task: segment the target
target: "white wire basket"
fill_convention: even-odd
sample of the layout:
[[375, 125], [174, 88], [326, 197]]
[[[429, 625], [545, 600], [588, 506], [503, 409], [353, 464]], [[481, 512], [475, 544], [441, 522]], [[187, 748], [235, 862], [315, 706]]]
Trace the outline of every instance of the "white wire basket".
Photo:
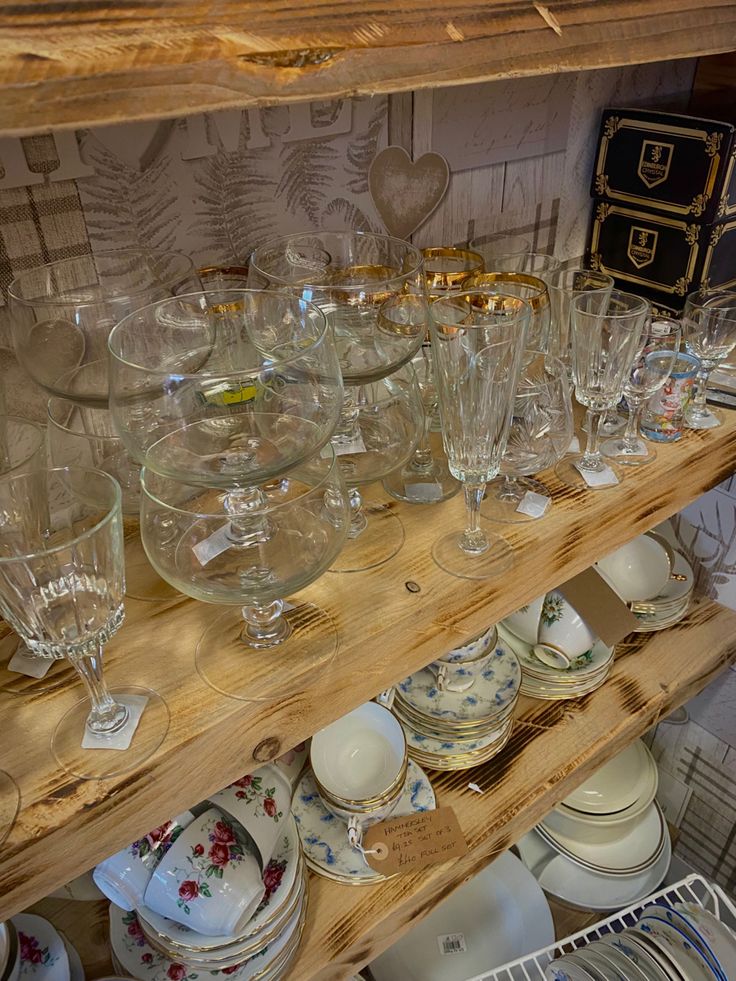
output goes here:
[[710, 911], [729, 927], [736, 930], [736, 907], [719, 887], [697, 874], [692, 874], [681, 881], [666, 887], [635, 904], [595, 924], [548, 947], [497, 968], [489, 972], [471, 978], [466, 981], [545, 981], [545, 969], [551, 961], [609, 933], [617, 933], [634, 924], [645, 907], [662, 899], [670, 903], [683, 902], [693, 902]]

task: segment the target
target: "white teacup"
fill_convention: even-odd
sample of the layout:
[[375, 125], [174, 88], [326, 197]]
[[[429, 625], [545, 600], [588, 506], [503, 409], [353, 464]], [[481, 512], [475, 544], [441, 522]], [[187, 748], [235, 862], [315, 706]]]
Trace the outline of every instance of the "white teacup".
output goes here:
[[210, 803], [237, 821], [252, 839], [257, 851], [256, 855], [263, 871], [271, 858], [277, 841], [290, 812], [291, 789], [286, 778], [272, 765], [267, 765], [240, 779], [209, 798]]
[[320, 731], [313, 736], [310, 751], [310, 760], [322, 799], [328, 809], [348, 824], [348, 837], [352, 844], [359, 842], [362, 829], [387, 817], [396, 806], [401, 795], [407, 761], [406, 741], [401, 725], [391, 712], [374, 702], [368, 702]]
[[648, 535], [640, 535], [595, 563], [624, 602], [643, 601], [653, 598], [661, 593], [669, 580], [672, 570], [670, 556], [662, 544]]
[[189, 825], [155, 868], [144, 897], [144, 904], [150, 909], [199, 933], [215, 936], [236, 936], [240, 934], [260, 903], [265, 891], [258, 859], [246, 847], [242, 834], [236, 824], [212, 806]]
[[512, 633], [526, 643], [532, 645], [536, 644], [538, 640], [538, 629], [542, 607], [545, 599], [544, 595], [523, 606], [518, 610], [503, 619], [503, 623]]
[[538, 634], [538, 642], [534, 647], [534, 652], [539, 659], [550, 666], [566, 669], [574, 659], [592, 648], [597, 638], [577, 612], [559, 592], [553, 591], [545, 596], [540, 615]]
[[124, 849], [98, 864], [92, 874], [94, 882], [102, 893], [116, 905], [127, 911], [132, 911], [143, 904], [145, 893], [155, 868], [185, 829], [192, 823], [195, 815], [187, 811], [163, 825], [154, 829]]
[[492, 652], [495, 648], [497, 641], [497, 631], [495, 625], [491, 625], [480, 635], [461, 647], [455, 648], [443, 655], [439, 660], [453, 664], [475, 659], [488, 651]]
[[449, 662], [443, 658], [430, 664], [430, 668], [437, 678], [437, 687], [441, 690], [460, 692], [470, 689], [486, 668], [494, 655], [495, 646], [473, 659], [454, 663]]

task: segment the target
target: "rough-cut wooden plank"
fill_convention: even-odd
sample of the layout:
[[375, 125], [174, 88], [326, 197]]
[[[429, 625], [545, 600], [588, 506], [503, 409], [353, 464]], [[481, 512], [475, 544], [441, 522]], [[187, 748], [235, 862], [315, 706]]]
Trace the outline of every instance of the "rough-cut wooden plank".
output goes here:
[[[454, 806], [471, 851], [462, 861], [399, 878], [370, 889], [342, 886], [312, 875], [310, 879], [310, 914], [302, 950], [289, 976], [300, 981], [343, 981], [401, 935], [443, 898], [521, 836], [596, 767], [701, 688], [736, 655], [736, 614], [705, 600], [678, 626], [659, 634], [639, 635], [620, 646], [613, 674], [604, 687], [579, 701], [551, 703], [522, 698], [515, 730], [508, 746], [498, 758], [471, 771], [431, 775], [440, 804]], [[107, 962], [105, 904], [44, 900], [33, 909], [47, 916], [77, 944], [89, 977], [99, 976]], [[599, 915], [574, 912], [552, 903], [558, 939], [598, 919]], [[466, 788], [471, 779], [486, 791], [481, 798]]]
[[472, 0], [452, 5], [413, 0], [397, 6], [374, 0], [357, 5], [336, 0], [294, 5], [283, 0], [264, 3], [253, 0], [159, 0], [155, 3], [89, 3], [82, 0], [54, 0], [40, 5], [33, 0], [1, 0], [0, 5], [0, 131], [19, 135], [39, 130], [183, 115], [198, 111], [412, 89], [497, 78], [640, 63], [727, 51], [736, 47], [736, 6], [723, 0], [585, 0], [555, 0], [547, 5], [563, 29], [558, 37], [528, 0]]
[[[56, 769], [48, 744], [58, 719], [82, 694], [78, 685], [33, 698], [0, 693], [0, 713], [5, 722], [0, 765], [14, 776], [21, 788], [22, 808], [15, 826], [0, 850], [0, 920], [43, 896], [158, 824], [253, 768], [255, 748], [266, 740], [274, 756], [541, 593], [576, 574], [613, 548], [664, 519], [732, 473], [736, 456], [736, 412], [726, 412], [726, 424], [712, 431], [689, 432], [679, 443], [659, 447], [656, 461], [642, 472], [627, 474], [621, 486], [602, 492], [562, 489], [551, 473], [547, 482], [554, 494], [554, 507], [541, 522], [498, 528], [517, 549], [515, 569], [499, 580], [470, 584], [443, 573], [430, 558], [434, 537], [449, 526], [462, 527], [464, 516], [462, 497], [429, 507], [390, 504], [405, 522], [406, 544], [388, 564], [361, 574], [327, 575], [299, 595], [330, 611], [340, 632], [340, 648], [333, 664], [302, 693], [279, 699], [278, 672], [288, 670], [288, 662], [272, 652], [274, 676], [274, 703], [249, 704], [221, 696], [204, 685], [194, 667], [194, 644], [219, 609], [184, 597], [161, 603], [127, 600], [127, 622], [106, 648], [107, 673], [110, 683], [144, 684], [164, 694], [171, 711], [170, 731], [161, 748], [140, 771], [102, 782], [71, 779]], [[127, 560], [131, 571], [136, 552], [132, 545]], [[406, 589], [409, 580], [420, 587], [418, 592]]]

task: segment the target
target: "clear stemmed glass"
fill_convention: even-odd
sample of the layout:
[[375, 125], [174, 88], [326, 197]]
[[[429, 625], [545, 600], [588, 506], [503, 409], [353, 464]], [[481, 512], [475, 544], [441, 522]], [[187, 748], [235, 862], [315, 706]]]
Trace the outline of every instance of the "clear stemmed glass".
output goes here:
[[522, 272], [488, 270], [489, 271], [468, 277], [463, 284], [464, 288], [489, 290], [519, 297], [527, 302], [531, 311], [531, 318], [528, 329], [527, 345], [530, 349], [546, 351], [548, 342], [550, 323], [550, 303], [546, 284], [538, 277]]
[[684, 414], [687, 428], [698, 429], [712, 428], [721, 424], [722, 415], [706, 406], [706, 392], [709, 375], [736, 349], [736, 292], [717, 289], [710, 289], [693, 293], [687, 298], [683, 318], [683, 334], [688, 352], [698, 358], [701, 366], [696, 377], [694, 396]]
[[338, 645], [337, 630], [330, 614], [308, 602], [287, 607], [283, 599], [313, 582], [327, 570], [344, 544], [351, 519], [347, 491], [334, 452], [328, 445], [321, 454], [299, 465], [280, 478], [261, 485], [258, 502], [239, 523], [232, 522], [227, 491], [177, 482], [144, 469], [142, 473], [141, 537], [150, 560], [161, 576], [182, 592], [208, 603], [226, 604], [229, 608], [210, 621], [197, 645], [196, 662], [200, 674], [211, 687], [224, 694], [253, 702], [299, 691], [332, 661]]
[[[140, 490], [140, 465], [133, 461], [114, 427], [109, 409], [83, 405], [62, 398], [50, 398], [47, 409], [48, 423], [47, 431], [50, 461], [55, 466], [79, 466], [95, 468], [111, 475], [120, 484], [122, 495], [122, 509], [126, 540], [139, 538]], [[175, 598], [177, 592], [157, 575], [139, 548], [129, 548], [126, 557], [126, 596], [147, 601], [156, 601]]]
[[681, 325], [676, 321], [666, 318], [657, 318], [644, 330], [638, 352], [625, 382], [623, 392], [629, 406], [629, 416], [625, 432], [619, 437], [606, 440], [601, 444], [601, 451], [606, 458], [622, 465], [643, 466], [656, 459], [656, 451], [638, 435], [642, 408], [647, 400], [664, 386], [670, 376], [679, 352], [681, 336]]
[[123, 623], [124, 563], [120, 488], [108, 474], [84, 468], [53, 468], [0, 479], [0, 508], [4, 518], [0, 536], [0, 611], [36, 655], [68, 659], [85, 684], [89, 697], [71, 708], [58, 723], [50, 746], [59, 765], [71, 774], [88, 780], [110, 777], [136, 768], [158, 748], [168, 731], [169, 713], [164, 700], [150, 689], [130, 686], [108, 690], [102, 672], [102, 649]]
[[[419, 444], [408, 463], [383, 481], [384, 488], [395, 499], [415, 503], [435, 503], [453, 496], [459, 491], [460, 485], [449, 471], [446, 458], [440, 447], [434, 449], [431, 433], [434, 420], [438, 418], [438, 403], [432, 368], [431, 339], [428, 331], [424, 342], [412, 362], [416, 372], [425, 414], [424, 430]], [[477, 253], [466, 249], [443, 247], [430, 247], [421, 249], [428, 294], [431, 299], [458, 288], [468, 276], [483, 270], [483, 258]]]
[[523, 235], [504, 232], [499, 232], [473, 237], [468, 243], [468, 248], [480, 254], [487, 268], [493, 270], [495, 257], [502, 255], [531, 253], [533, 249], [532, 240]]
[[[399, 239], [366, 233], [317, 231], [291, 235], [271, 241], [254, 251], [249, 264], [250, 282], [255, 286], [271, 289], [286, 289], [317, 304], [325, 314], [335, 337], [343, 379], [346, 387], [341, 417], [331, 443], [339, 457], [362, 449], [358, 407], [367, 403], [364, 388], [384, 379], [414, 359], [426, 335], [428, 315], [423, 258], [419, 250]], [[403, 544], [404, 534], [400, 518], [389, 508], [374, 505], [369, 508], [370, 521], [363, 521], [366, 511], [358, 512], [360, 497], [352, 494], [355, 517], [343, 557], [354, 572], [389, 560]], [[346, 480], [351, 487], [350, 467], [346, 468]], [[397, 465], [404, 466], [409, 453]]]
[[573, 368], [576, 398], [586, 409], [587, 446], [584, 453], [565, 457], [556, 467], [557, 476], [568, 486], [603, 488], [612, 484], [607, 479], [606, 468], [616, 469], [602, 458], [599, 447], [599, 430], [600, 414], [615, 406], [622, 396], [623, 388], [637, 354], [650, 313], [649, 302], [632, 294], [614, 290], [609, 294], [594, 291], [582, 293], [572, 300], [572, 328]]
[[551, 326], [548, 349], [550, 353], [558, 357], [568, 368], [569, 377], [572, 377], [571, 316], [571, 304], [574, 297], [588, 291], [600, 291], [609, 296], [614, 286], [613, 278], [598, 271], [581, 268], [554, 269], [546, 277], [546, 283], [549, 295], [551, 310]]
[[537, 351], [526, 351], [514, 398], [513, 416], [507, 444], [501, 465], [502, 475], [488, 484], [482, 511], [483, 516], [495, 521], [512, 522], [530, 521], [542, 515], [531, 508], [527, 511], [517, 510], [527, 493], [551, 497], [551, 492], [539, 481], [531, 479], [530, 475], [552, 466], [567, 452], [573, 432], [573, 420], [570, 389], [565, 365], [556, 357]]
[[560, 260], [546, 253], [520, 252], [509, 252], [507, 253], [498, 253], [493, 256], [493, 262], [492, 267], [486, 260], [486, 268], [490, 271], [510, 271], [534, 276], [546, 282], [549, 275], [560, 268], [561, 264]]
[[512, 551], [503, 539], [489, 533], [479, 514], [486, 483], [498, 475], [508, 436], [530, 312], [528, 304], [517, 297], [480, 290], [462, 290], [437, 299], [432, 304], [431, 330], [444, 445], [453, 475], [463, 483], [468, 523], [464, 531], [445, 534], [435, 542], [432, 552], [435, 562], [450, 574], [466, 579], [483, 580], [502, 573], [512, 565]]
[[[11, 284], [8, 291], [13, 340], [18, 360], [34, 381], [49, 393], [82, 403], [103, 406], [107, 404], [109, 392], [107, 370], [107, 338], [113, 326], [131, 311], [166, 296], [201, 288], [191, 259], [177, 252], [126, 249], [100, 252], [96, 254], [57, 261], [23, 272]], [[101, 372], [75, 372], [91, 362], [97, 362]]]

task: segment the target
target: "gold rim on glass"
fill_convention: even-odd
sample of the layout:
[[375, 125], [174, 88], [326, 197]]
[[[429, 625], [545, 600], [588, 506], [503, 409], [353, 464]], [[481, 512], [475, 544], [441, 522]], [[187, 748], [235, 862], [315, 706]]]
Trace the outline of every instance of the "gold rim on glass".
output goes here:
[[546, 285], [543, 280], [529, 274], [513, 272], [494, 272], [490, 271], [476, 274], [469, 277], [462, 284], [462, 289], [480, 289], [499, 286], [501, 287], [505, 284], [516, 284], [525, 286], [536, 292], [532, 296], [523, 297], [535, 313], [545, 309], [549, 306], [549, 297]]
[[[425, 261], [424, 276], [428, 291], [431, 295], [434, 291], [445, 291], [455, 289], [461, 286], [468, 277], [483, 272], [485, 268], [483, 257], [478, 253], [468, 249], [448, 247], [429, 247], [420, 250]], [[442, 259], [451, 259], [459, 265], [456, 269], [437, 270], [427, 269], [427, 260]]]

